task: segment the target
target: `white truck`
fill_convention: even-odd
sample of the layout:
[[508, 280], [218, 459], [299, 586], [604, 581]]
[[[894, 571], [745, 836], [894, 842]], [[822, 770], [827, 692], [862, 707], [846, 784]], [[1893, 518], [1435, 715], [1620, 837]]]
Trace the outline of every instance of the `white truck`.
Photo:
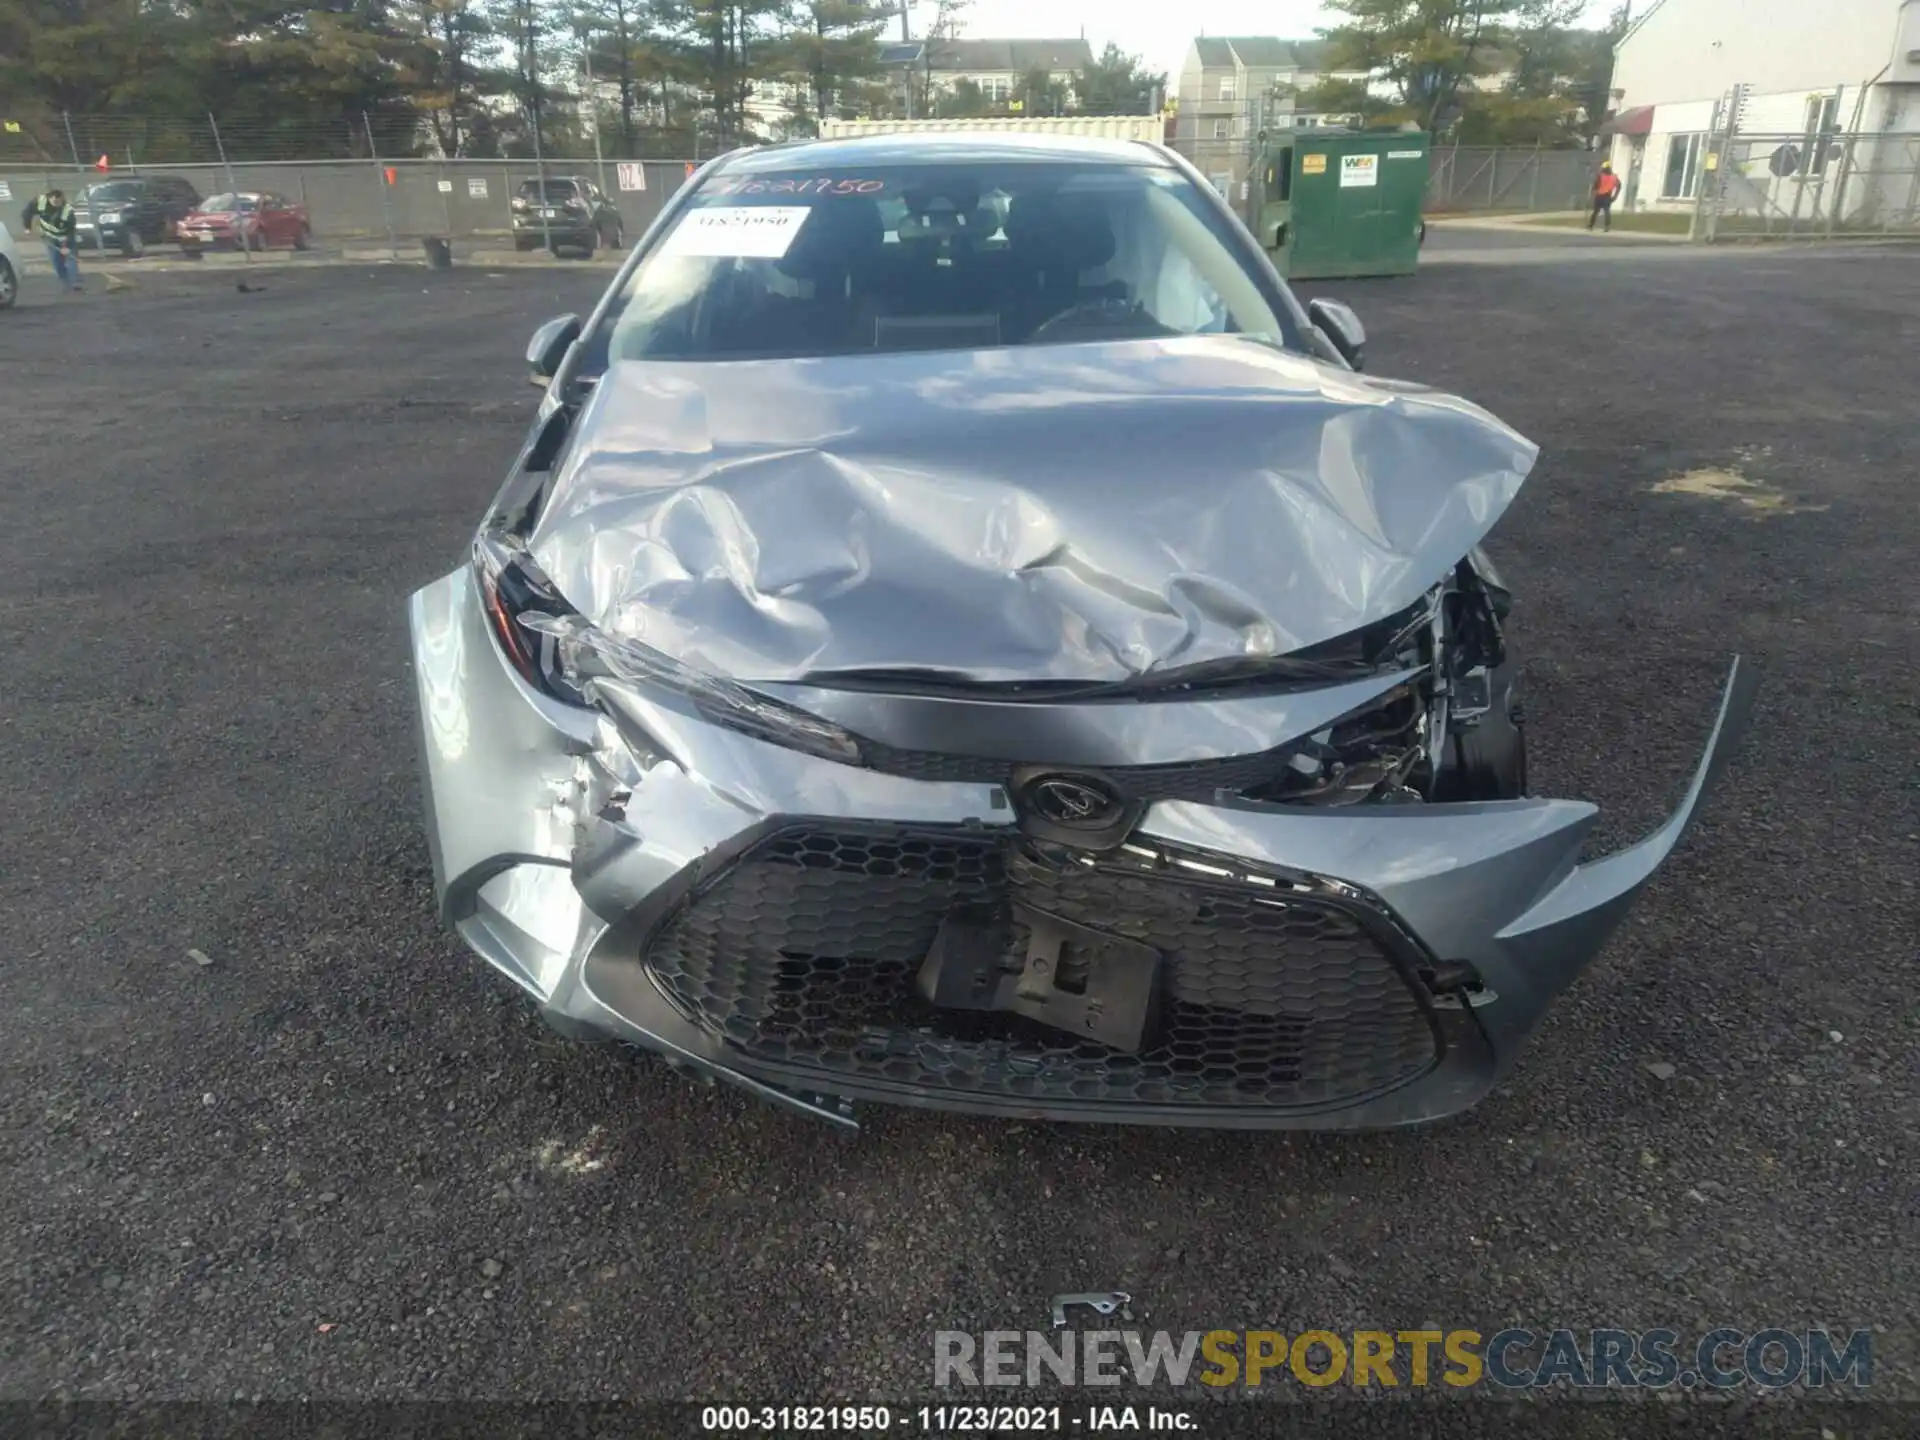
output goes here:
[[1164, 117], [1156, 115], [1130, 116], [1067, 116], [1047, 117], [990, 117], [908, 120], [851, 120], [825, 119], [819, 124], [822, 139], [844, 138], [895, 133], [951, 132], [1016, 133], [1089, 137], [1162, 143], [1165, 131]]

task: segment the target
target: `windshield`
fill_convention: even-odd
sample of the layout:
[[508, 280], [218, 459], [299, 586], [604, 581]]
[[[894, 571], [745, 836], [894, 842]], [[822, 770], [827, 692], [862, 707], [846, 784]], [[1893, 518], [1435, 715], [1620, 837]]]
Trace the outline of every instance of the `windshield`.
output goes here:
[[1182, 173], [1167, 167], [1011, 160], [918, 166], [877, 166], [846, 176], [810, 172], [715, 175], [626, 280], [601, 328], [606, 360], [781, 358], [1208, 334], [1244, 334], [1284, 345], [1292, 339], [1280, 297], [1258, 276], [1243, 238]]
[[136, 181], [119, 181], [98, 184], [88, 187], [81, 196], [81, 203], [108, 203], [129, 201], [138, 198], [141, 185]]
[[546, 181], [543, 196], [540, 182], [534, 181], [523, 182], [518, 191], [519, 199], [543, 199], [552, 203], [562, 203], [577, 198], [575, 184], [570, 181]]
[[221, 194], [208, 198], [200, 207], [202, 211], [212, 213], [251, 212], [257, 208], [257, 197], [250, 195], [237, 196], [230, 194]]

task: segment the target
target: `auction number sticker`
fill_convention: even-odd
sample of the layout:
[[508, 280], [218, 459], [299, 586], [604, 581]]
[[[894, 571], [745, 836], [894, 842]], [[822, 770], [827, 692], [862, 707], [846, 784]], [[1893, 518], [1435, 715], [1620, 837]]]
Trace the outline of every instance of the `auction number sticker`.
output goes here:
[[1340, 184], [1342, 188], [1376, 186], [1378, 173], [1378, 156], [1372, 154], [1343, 156], [1341, 160]]
[[721, 177], [712, 180], [707, 188], [716, 195], [804, 195], [845, 196], [878, 194], [886, 190], [886, 183], [881, 179], [825, 176], [801, 177]]
[[662, 254], [702, 257], [731, 257], [776, 259], [785, 255], [812, 211], [807, 206], [718, 206], [694, 210], [679, 223], [663, 243]]
[[1302, 156], [1301, 172], [1306, 175], [1314, 175], [1326, 173], [1327, 168], [1327, 155], [1323, 153], [1309, 153]]

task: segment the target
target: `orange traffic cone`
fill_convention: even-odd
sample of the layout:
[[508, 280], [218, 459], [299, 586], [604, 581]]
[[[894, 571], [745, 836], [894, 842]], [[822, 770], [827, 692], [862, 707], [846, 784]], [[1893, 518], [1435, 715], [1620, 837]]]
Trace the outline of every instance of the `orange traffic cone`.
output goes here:
[[95, 165], [95, 169], [100, 172], [105, 174], [110, 168], [110, 163], [109, 156], [103, 152], [100, 156]]

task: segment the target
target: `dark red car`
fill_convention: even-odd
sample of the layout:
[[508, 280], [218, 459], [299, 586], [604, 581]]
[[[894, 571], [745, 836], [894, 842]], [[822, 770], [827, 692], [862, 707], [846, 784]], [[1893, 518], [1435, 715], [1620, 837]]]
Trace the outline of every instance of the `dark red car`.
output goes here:
[[179, 222], [177, 233], [181, 245], [188, 249], [245, 247], [254, 251], [278, 245], [305, 251], [310, 243], [311, 231], [306, 208], [276, 194], [264, 192], [212, 195]]

